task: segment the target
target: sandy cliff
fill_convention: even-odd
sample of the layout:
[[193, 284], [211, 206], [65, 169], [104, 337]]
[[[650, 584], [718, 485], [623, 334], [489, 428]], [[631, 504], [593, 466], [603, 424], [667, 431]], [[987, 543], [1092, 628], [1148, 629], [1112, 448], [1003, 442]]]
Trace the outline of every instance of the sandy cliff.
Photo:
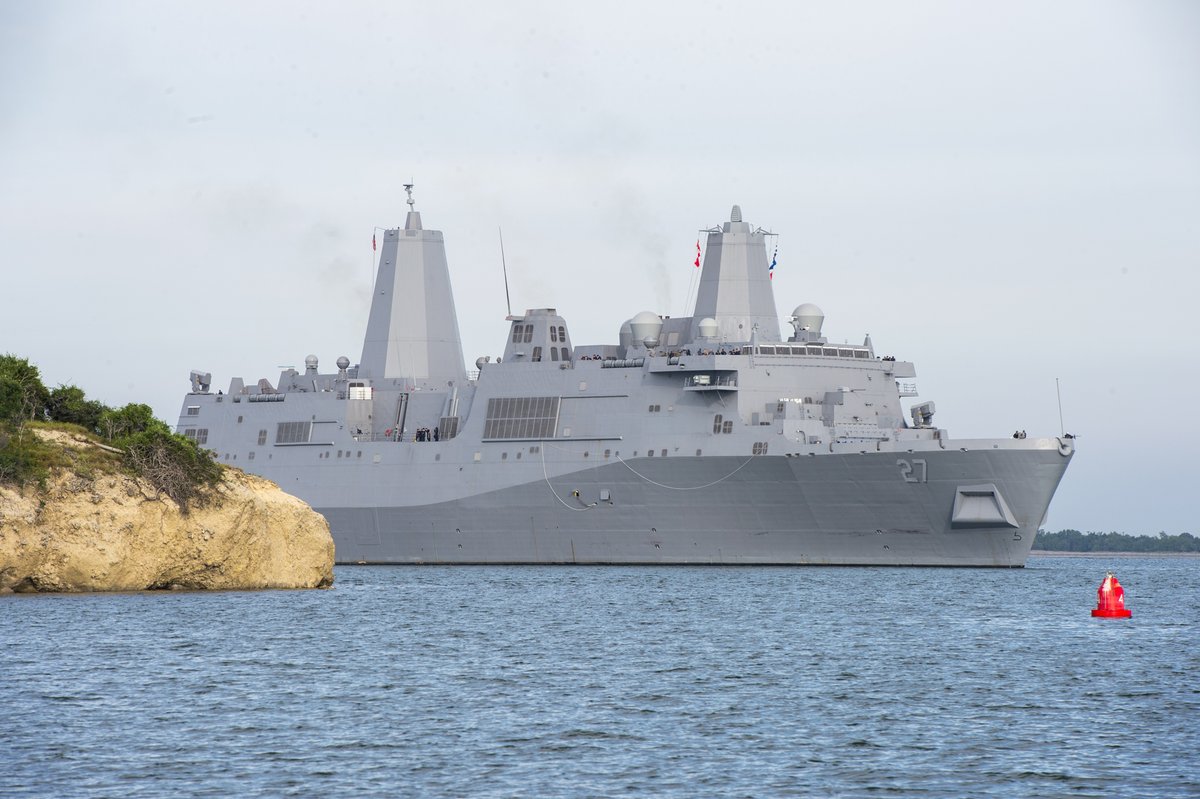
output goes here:
[[[228, 468], [214, 501], [185, 515], [171, 499], [157, 497], [151, 485], [123, 474], [103, 474], [88, 478], [67, 470], [55, 470], [43, 491], [0, 486], [0, 591], [125, 591], [173, 587], [199, 589], [310, 588], [332, 585], [334, 546], [326, 521], [302, 501], [282, 492], [273, 482]], [[50, 434], [65, 446], [90, 446], [65, 434]]]

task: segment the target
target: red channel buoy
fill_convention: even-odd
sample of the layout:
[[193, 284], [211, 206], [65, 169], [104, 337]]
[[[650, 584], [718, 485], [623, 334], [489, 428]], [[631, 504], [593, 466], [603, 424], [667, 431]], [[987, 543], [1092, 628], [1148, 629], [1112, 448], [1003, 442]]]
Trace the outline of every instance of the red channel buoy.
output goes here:
[[1098, 590], [1098, 606], [1090, 612], [1093, 617], [1116, 618], [1129, 618], [1132, 614], [1124, 605], [1124, 590], [1113, 573], [1108, 572]]

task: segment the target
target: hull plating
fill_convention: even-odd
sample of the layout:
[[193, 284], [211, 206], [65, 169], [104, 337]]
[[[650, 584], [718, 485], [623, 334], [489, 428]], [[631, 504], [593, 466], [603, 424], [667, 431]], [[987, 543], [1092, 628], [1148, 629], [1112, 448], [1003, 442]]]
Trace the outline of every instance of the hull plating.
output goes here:
[[[693, 458], [642, 459], [604, 465], [457, 500], [415, 506], [317, 507], [331, 523], [340, 563], [721, 564], [937, 565], [1023, 567], [1037, 530], [1070, 458], [1054, 450], [982, 450], [919, 453], [927, 465], [919, 483], [906, 480], [896, 453], [828, 455], [815, 457]], [[959, 488], [983, 482], [994, 484], [1011, 509], [1016, 526], [954, 526], [951, 515]]]

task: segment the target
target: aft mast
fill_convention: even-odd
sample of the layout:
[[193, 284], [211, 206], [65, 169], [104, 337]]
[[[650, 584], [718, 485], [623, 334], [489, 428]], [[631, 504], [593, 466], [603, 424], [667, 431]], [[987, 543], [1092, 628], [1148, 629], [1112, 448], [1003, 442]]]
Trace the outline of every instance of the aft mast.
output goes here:
[[718, 322], [720, 340], [728, 342], [749, 342], [755, 329], [759, 340], [781, 341], [777, 312], [769, 271], [765, 240], [766, 233], [759, 229], [752, 231], [749, 224], [743, 221], [740, 207], [734, 204], [730, 219], [721, 228], [708, 231], [707, 245], [692, 323], [691, 338], [699, 336], [699, 324], [707, 317]]

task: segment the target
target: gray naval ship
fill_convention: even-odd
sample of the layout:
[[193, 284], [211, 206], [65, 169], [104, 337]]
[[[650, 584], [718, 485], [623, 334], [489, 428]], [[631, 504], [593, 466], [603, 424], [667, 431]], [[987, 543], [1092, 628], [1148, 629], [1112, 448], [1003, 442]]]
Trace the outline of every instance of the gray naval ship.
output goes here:
[[751, 227], [734, 205], [729, 221], [709, 231], [693, 316], [674, 319], [643, 310], [619, 326], [617, 343], [576, 345], [565, 319], [550, 307], [512, 315], [502, 357], [477, 359], [473, 372], [465, 367], [442, 232], [424, 228], [410, 188], [404, 228], [387, 229], [383, 239], [363, 347], [357, 366], [343, 355], [332, 372], [320, 372], [317, 356], [307, 356], [304, 371], [285, 369], [276, 383], [235, 379], [214, 394], [210, 373], [194, 370], [176, 429], [215, 453], [220, 462], [266, 476], [328, 518], [340, 563], [785, 564], [1023, 566], [1075, 446], [1069, 435], [959, 440], [933, 425], [932, 401], [901, 410], [904, 398], [916, 396], [913, 363], [877, 356], [869, 336], [858, 346], [831, 343], [822, 333], [823, 313], [812, 303], [794, 308], [787, 338], [781, 333], [767, 259], [767, 231]]

